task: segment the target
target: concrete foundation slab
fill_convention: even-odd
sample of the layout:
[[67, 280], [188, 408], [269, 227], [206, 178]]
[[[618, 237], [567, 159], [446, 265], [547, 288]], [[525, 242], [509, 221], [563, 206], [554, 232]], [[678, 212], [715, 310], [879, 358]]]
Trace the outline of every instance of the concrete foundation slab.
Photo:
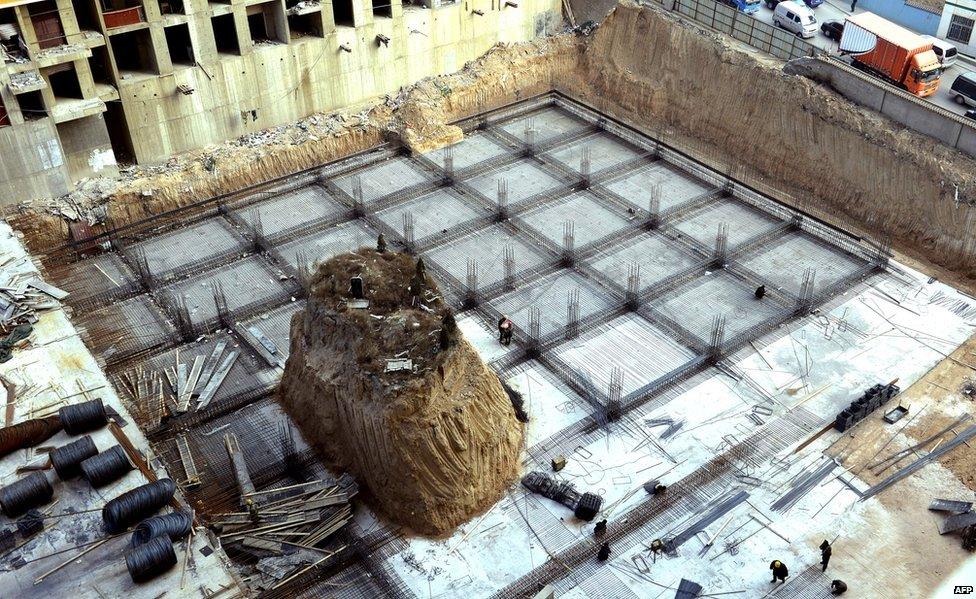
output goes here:
[[[482, 133], [474, 132], [469, 134], [460, 142], [452, 146], [454, 156], [453, 160], [455, 169], [460, 170], [485, 161], [501, 157], [508, 154], [509, 150], [493, 137]], [[425, 153], [426, 157], [439, 165], [444, 166], [444, 159], [446, 152], [446, 147]]]
[[467, 183], [485, 198], [493, 203], [498, 199], [498, 181], [508, 181], [508, 202], [513, 204], [544, 193], [551, 192], [563, 186], [564, 182], [546, 171], [540, 164], [530, 159], [522, 159], [513, 163], [490, 170], [467, 181]]
[[722, 199], [690, 214], [674, 225], [675, 229], [708, 247], [714, 247], [718, 230], [721, 224], [728, 224], [728, 246], [730, 250], [747, 240], [773, 229], [779, 223], [774, 218], [734, 200]]
[[660, 186], [660, 209], [664, 211], [683, 204], [712, 190], [710, 185], [687, 174], [674, 167], [663, 162], [657, 162], [630, 173], [615, 178], [604, 186], [623, 200], [640, 210], [648, 210], [652, 187]]
[[297, 267], [299, 253], [305, 253], [312, 261], [324, 261], [338, 254], [365, 246], [375, 246], [378, 233], [370, 228], [361, 221], [355, 220], [291, 241], [276, 248], [292, 267]]
[[243, 207], [238, 210], [240, 217], [252, 226], [259, 220], [265, 237], [272, 237], [296, 229], [313, 226], [317, 223], [335, 218], [345, 210], [344, 206], [333, 198], [322, 186], [312, 185], [288, 192], [256, 205]]
[[413, 215], [414, 239], [418, 241], [433, 235], [446, 233], [456, 227], [484, 215], [475, 208], [476, 204], [471, 199], [462, 197], [456, 192], [446, 189], [440, 189], [420, 197], [403, 203], [377, 213], [378, 218], [393, 229], [402, 232], [404, 215]]
[[631, 265], [636, 265], [639, 269], [641, 291], [675, 273], [690, 267], [699, 262], [698, 258], [694, 256], [686, 249], [670, 241], [660, 234], [653, 232], [643, 232], [632, 239], [612, 247], [590, 258], [587, 263], [601, 272], [618, 284], [622, 289], [626, 289]]
[[503, 280], [505, 275], [504, 254], [506, 247], [511, 246], [515, 257], [515, 274], [539, 265], [545, 260], [542, 253], [534, 249], [501, 225], [493, 225], [447, 244], [435, 248], [425, 253], [425, 257], [450, 274], [458, 281], [463, 282], [466, 278], [468, 258], [473, 259], [477, 262], [479, 287], [490, 286]]
[[685, 328], [706, 345], [710, 340], [714, 316], [725, 316], [725, 339], [729, 339], [753, 326], [784, 315], [785, 308], [775, 304], [768, 297], [758, 301], [754, 296], [755, 290], [724, 271], [715, 271], [692, 281], [651, 304], [653, 308]]
[[579, 291], [579, 315], [581, 319], [605, 310], [611, 306], [611, 300], [604, 291], [574, 272], [563, 270], [491, 301], [492, 306], [499, 312], [508, 315], [518, 328], [517, 334], [526, 335], [529, 330], [529, 313], [531, 308], [538, 308], [540, 312], [540, 331], [543, 336], [563, 329], [567, 324], [567, 305], [570, 292]]
[[222, 218], [211, 218], [189, 226], [133, 245], [129, 249], [131, 254], [144, 253], [150, 272], [157, 277], [168, 278], [180, 270], [198, 263], [202, 263], [244, 251], [239, 237], [233, 233], [229, 225]]
[[829, 286], [844, 278], [852, 275], [865, 264], [863, 260], [827, 245], [815, 238], [803, 233], [793, 232], [742, 261], [743, 265], [770, 281], [772, 284], [796, 295], [801, 288], [806, 269], [813, 269], [815, 273], [815, 290]]
[[525, 132], [528, 127], [536, 131], [535, 138], [538, 143], [544, 143], [563, 135], [579, 132], [589, 127], [588, 123], [556, 107], [548, 107], [508, 121], [499, 127], [509, 134], [521, 140], [525, 141]]
[[70, 264], [57, 275], [60, 288], [70, 293], [72, 303], [82, 303], [96, 296], [102, 296], [132, 288], [137, 280], [136, 276], [122, 260], [118, 254], [112, 253], [100, 255]]
[[421, 167], [406, 157], [396, 157], [340, 177], [333, 182], [352, 198], [355, 180], [358, 176], [361, 183], [364, 203], [369, 203], [382, 197], [431, 180], [429, 174]]
[[291, 321], [293, 315], [304, 308], [304, 301], [293, 301], [285, 304], [253, 318], [243, 323], [246, 328], [255, 328], [275, 344], [277, 351], [274, 355], [286, 359], [289, 354], [290, 348], [289, 338]]
[[113, 303], [98, 309], [77, 314], [76, 318], [79, 328], [83, 330], [94, 351], [108, 363], [116, 362], [138, 352], [167, 343], [175, 333], [175, 329], [169, 324], [148, 296], [143, 295], [119, 302]]
[[588, 149], [590, 153], [590, 174], [595, 175], [606, 169], [631, 161], [641, 156], [643, 152], [607, 133], [599, 132], [548, 152], [544, 156], [559, 162], [568, 168], [577, 172], [581, 172], [582, 159], [584, 151]]
[[691, 350], [674, 341], [671, 336], [640, 316], [629, 314], [616, 318], [594, 334], [584, 334], [580, 339], [568, 341], [555, 350], [557, 356], [573, 368], [589, 377], [597, 389], [605, 393], [609, 388], [611, 371], [615, 366], [623, 369], [622, 395], [625, 396], [691, 360], [696, 355]]
[[625, 217], [608, 208], [589, 191], [582, 191], [532, 210], [521, 216], [524, 221], [558, 246], [563, 244], [564, 226], [567, 222], [573, 223], [576, 249], [582, 248], [591, 243], [621, 230], [629, 224]]
[[248, 258], [164, 288], [160, 292], [172, 302], [179, 296], [185, 300], [192, 322], [196, 325], [216, 325], [218, 314], [214, 299], [214, 291], [219, 287], [226, 297], [228, 311], [234, 312], [253, 305], [272, 301], [279, 297], [282, 303], [288, 298], [289, 293], [279, 280], [279, 275], [272, 270], [258, 256]]

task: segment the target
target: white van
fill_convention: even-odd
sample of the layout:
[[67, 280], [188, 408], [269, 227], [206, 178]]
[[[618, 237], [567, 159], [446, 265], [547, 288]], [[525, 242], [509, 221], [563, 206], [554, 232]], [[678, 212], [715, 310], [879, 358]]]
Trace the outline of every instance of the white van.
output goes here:
[[792, 32], [804, 38], [810, 38], [815, 36], [818, 30], [817, 21], [812, 10], [806, 6], [793, 0], [787, 0], [778, 4], [774, 10], [773, 17], [774, 25]]
[[932, 42], [934, 52], [944, 68], [950, 68], [956, 61], [958, 52], [956, 47], [952, 44], [948, 42], [932, 36], [926, 35], [920, 36], [926, 40]]

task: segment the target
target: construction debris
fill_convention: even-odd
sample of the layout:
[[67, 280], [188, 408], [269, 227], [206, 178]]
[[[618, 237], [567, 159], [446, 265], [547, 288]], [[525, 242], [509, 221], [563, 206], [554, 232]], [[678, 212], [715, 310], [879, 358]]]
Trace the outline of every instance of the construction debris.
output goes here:
[[877, 384], [869, 389], [858, 399], [852, 402], [850, 406], [838, 414], [835, 421], [834, 428], [840, 432], [845, 432], [880, 406], [884, 404], [900, 391], [899, 387], [895, 384], [896, 380], [886, 384]]

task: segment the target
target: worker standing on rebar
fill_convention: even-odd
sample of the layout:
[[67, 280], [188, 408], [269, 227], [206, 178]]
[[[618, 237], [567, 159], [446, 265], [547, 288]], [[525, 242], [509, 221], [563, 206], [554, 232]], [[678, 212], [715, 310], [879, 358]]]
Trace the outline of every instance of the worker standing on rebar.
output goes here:
[[822, 571], [825, 572], [832, 554], [832, 548], [830, 544], [827, 540], [824, 540], [820, 546], [822, 562]]
[[778, 560], [773, 560], [770, 565], [772, 572], [773, 578], [771, 582], [775, 584], [778, 580], [784, 582], [789, 575], [788, 569], [785, 564]]
[[514, 330], [514, 324], [507, 315], [503, 315], [498, 324], [499, 336], [499, 340], [502, 345], [508, 346], [511, 342]]

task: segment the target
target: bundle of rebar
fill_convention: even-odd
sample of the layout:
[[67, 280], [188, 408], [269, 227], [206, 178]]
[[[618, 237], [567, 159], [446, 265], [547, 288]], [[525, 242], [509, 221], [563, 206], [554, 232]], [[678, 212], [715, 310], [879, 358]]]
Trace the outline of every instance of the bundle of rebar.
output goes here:
[[242, 498], [249, 511], [219, 514], [213, 523], [221, 532], [220, 539], [225, 546], [260, 556], [280, 555], [289, 547], [319, 551], [322, 545], [350, 521], [352, 517], [351, 499], [359, 489], [351, 478], [345, 475], [334, 482], [314, 481], [291, 486], [248, 493]]

